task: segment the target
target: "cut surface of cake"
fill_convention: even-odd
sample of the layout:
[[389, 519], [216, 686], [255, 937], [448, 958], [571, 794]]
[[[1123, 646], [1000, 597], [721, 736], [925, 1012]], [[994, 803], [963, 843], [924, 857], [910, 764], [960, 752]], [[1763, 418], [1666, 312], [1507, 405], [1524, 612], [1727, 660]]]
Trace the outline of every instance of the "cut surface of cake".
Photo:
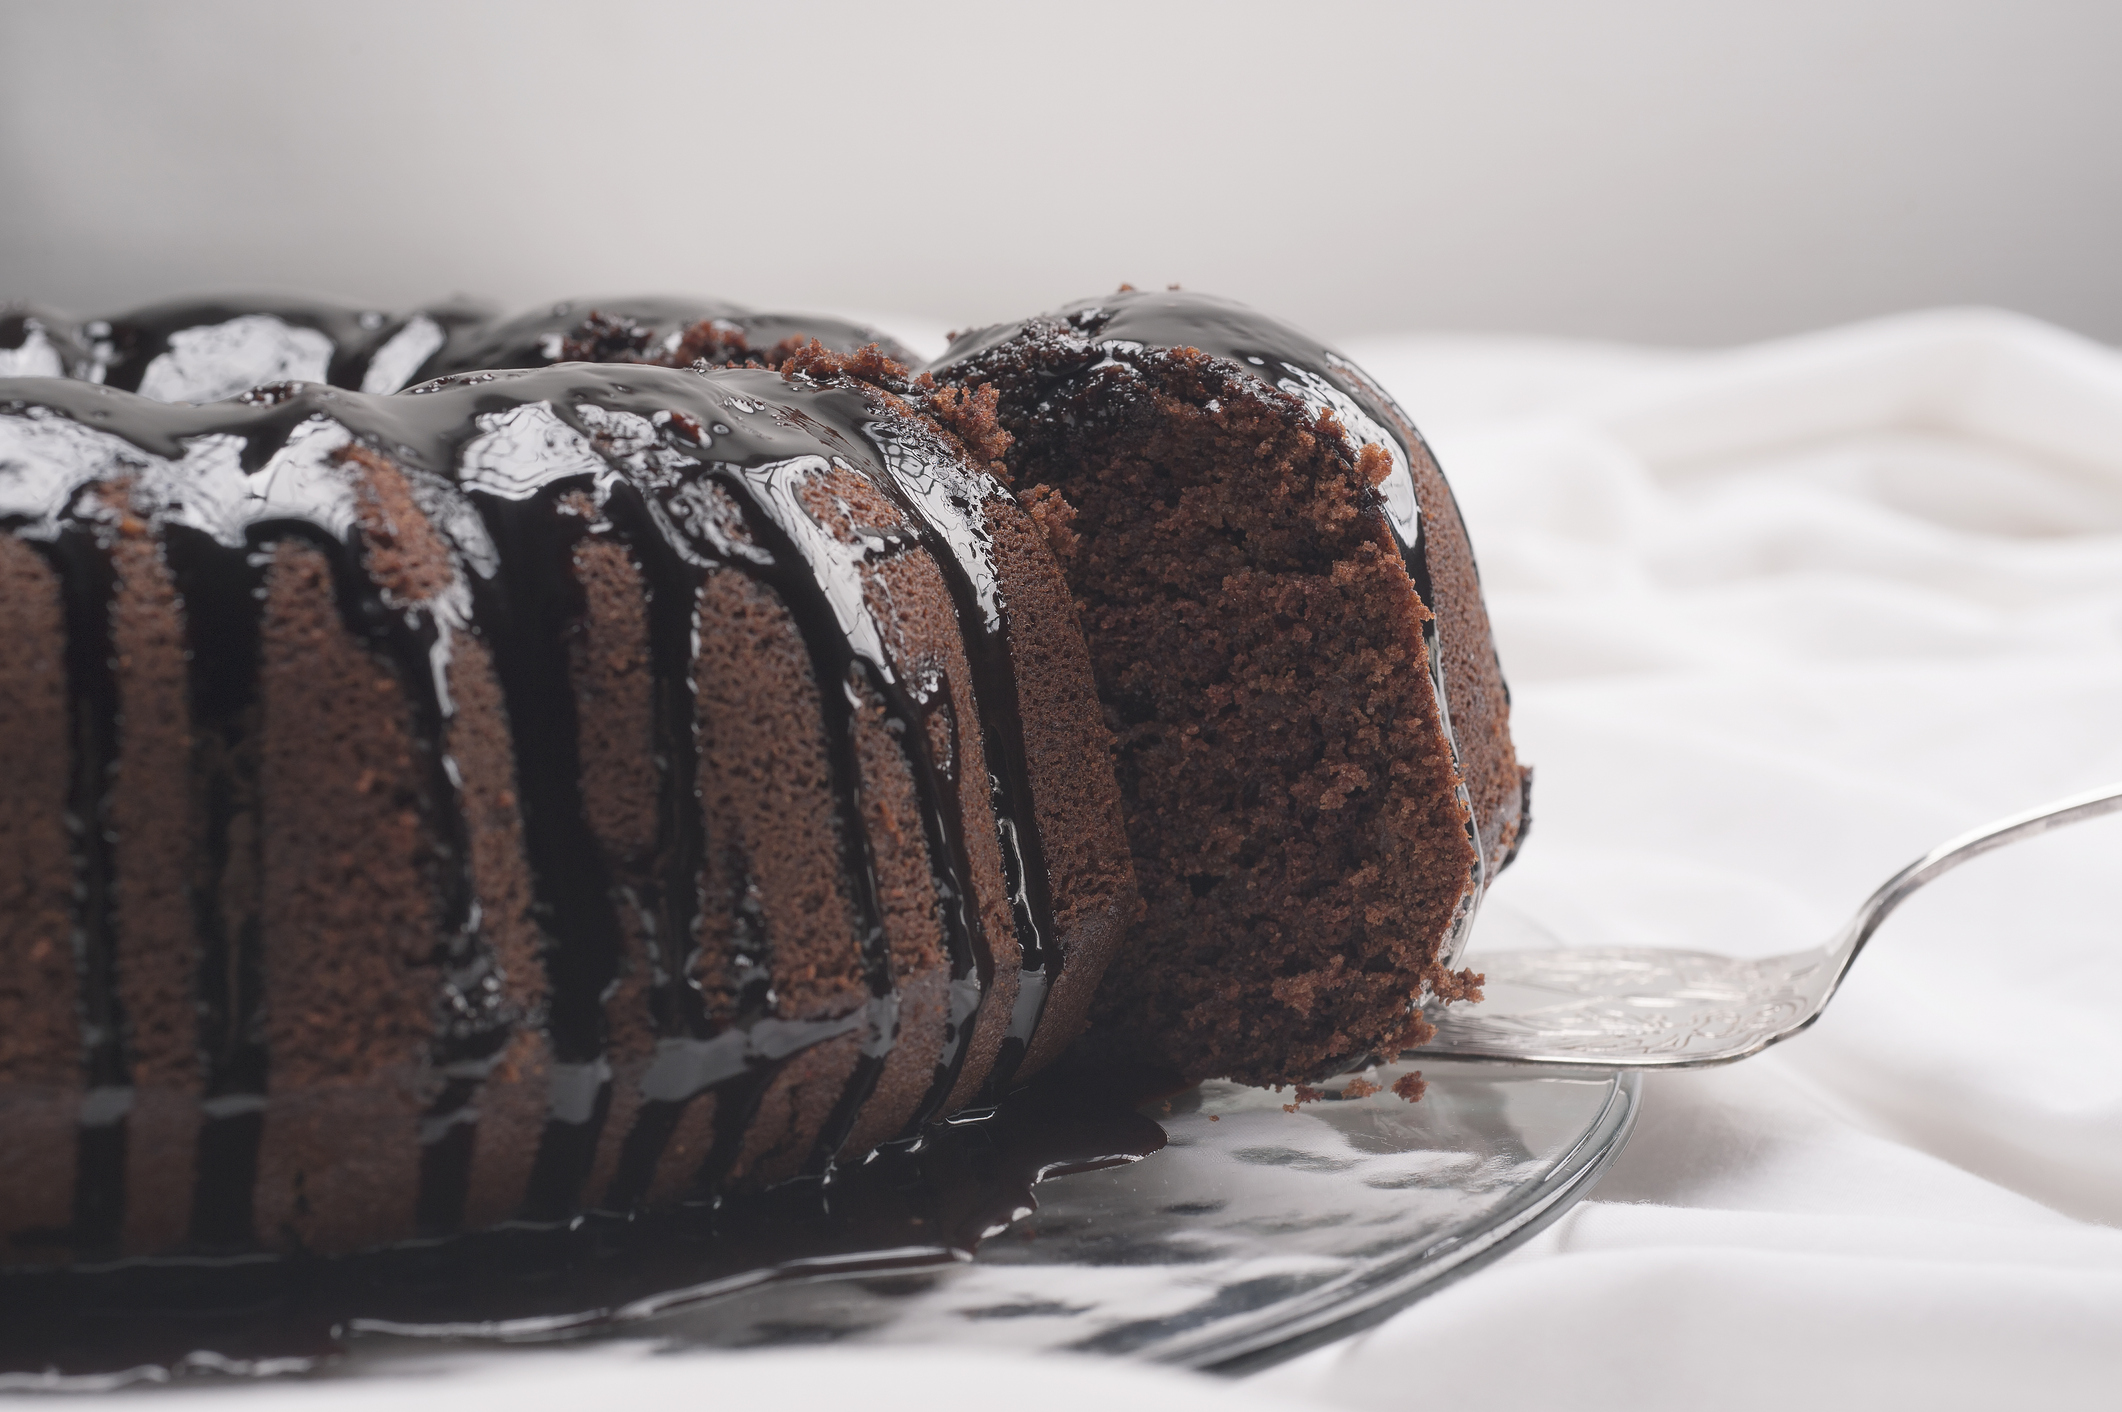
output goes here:
[[954, 398], [892, 393], [817, 358], [798, 370], [564, 365], [447, 377], [393, 397], [281, 382], [211, 406], [166, 405], [80, 380], [0, 380], [0, 714], [0, 1265], [250, 1249], [328, 1254], [581, 1211], [651, 1209], [787, 1179], [908, 1134], [1048, 1062], [1083, 1023], [1090, 992], [1137, 904], [1087, 654], [1045, 535], [937, 420], [965, 422]]
[[1423, 988], [1446, 998], [1472, 993], [1474, 979], [1451, 968], [1487, 880], [1512, 857], [1524, 828], [1528, 774], [1517, 765], [1508, 730], [1508, 704], [1464, 527], [1433, 456], [1394, 402], [1351, 362], [1296, 331], [1231, 302], [1189, 293], [1125, 291], [1035, 319], [961, 335], [929, 371], [942, 383], [997, 398], [1013, 489], [1051, 537], [1076, 599], [1116, 754], [1127, 829], [1147, 913], [1107, 976], [1084, 1047], [1097, 1062], [1158, 1065], [1180, 1077], [1282, 1082], [1319, 1077], [1372, 1052], [1392, 1054], [1427, 1037], [1411, 1006]]

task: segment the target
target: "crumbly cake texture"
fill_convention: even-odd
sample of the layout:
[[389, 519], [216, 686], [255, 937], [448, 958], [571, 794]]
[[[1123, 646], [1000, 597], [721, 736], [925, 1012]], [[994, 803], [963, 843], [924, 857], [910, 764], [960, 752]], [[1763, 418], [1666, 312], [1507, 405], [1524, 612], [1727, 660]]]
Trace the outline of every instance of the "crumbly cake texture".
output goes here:
[[1446, 697], [1461, 725], [1462, 773], [1440, 719], [1423, 629], [1430, 617], [1377, 502], [1386, 453], [1357, 444], [1334, 414], [1269, 385], [1240, 362], [1187, 347], [1096, 337], [1099, 311], [965, 336], [934, 370], [943, 381], [996, 401], [1017, 496], [1045, 529], [1077, 600], [1108, 725], [1146, 917], [1106, 977], [1082, 1051], [1095, 1063], [1268, 1083], [1320, 1078], [1368, 1052], [1393, 1054], [1429, 1036], [1412, 1003], [1423, 989], [1447, 998], [1473, 996], [1479, 978], [1440, 965], [1438, 950], [1476, 878], [1475, 822], [1492, 868], [1507, 860], [1521, 829], [1522, 778], [1510, 749], [1505, 698], [1462, 529], [1425, 450], [1416, 474], [1432, 535], [1428, 548], [1447, 670]]
[[[657, 1209], [816, 1171], [992, 1095], [1050, 1061], [1083, 1026], [1100, 973], [1138, 906], [1087, 650], [1047, 538], [946, 427], [990, 461], [1004, 454], [992, 400], [914, 380], [879, 349], [848, 357], [809, 342], [779, 370], [587, 366], [471, 374], [390, 398], [284, 384], [210, 407], [169, 406], [74, 380], [0, 379], [0, 435], [19, 474], [0, 490], [0, 709], [0, 1123], [0, 1266], [190, 1251], [344, 1251], [592, 1210]], [[110, 818], [108, 831], [70, 830], [68, 816]]]

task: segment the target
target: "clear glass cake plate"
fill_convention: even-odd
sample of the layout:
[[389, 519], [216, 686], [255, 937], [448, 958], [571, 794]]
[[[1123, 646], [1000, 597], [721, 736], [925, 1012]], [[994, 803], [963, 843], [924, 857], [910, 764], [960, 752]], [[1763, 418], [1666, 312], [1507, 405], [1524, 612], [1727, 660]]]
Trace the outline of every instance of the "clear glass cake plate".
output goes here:
[[[629, 1330], [692, 1345], [742, 1346], [839, 1341], [1097, 1352], [1230, 1372], [1274, 1362], [1374, 1322], [1518, 1245], [1582, 1197], [1625, 1143], [1639, 1108], [1636, 1075], [1565, 1077], [1433, 1061], [1369, 1069], [1360, 1076], [1381, 1092], [1292, 1105], [1293, 1095], [1215, 1081], [1142, 1111], [1164, 1127], [1166, 1146], [1139, 1161], [1049, 1178], [1032, 1189], [1036, 1206], [981, 1242], [971, 1257], [917, 1272], [780, 1284], [665, 1312]], [[1418, 1104], [1393, 1093], [1393, 1080], [1419, 1067], [1428, 1085]]]
[[[1537, 1072], [1412, 1056], [1341, 1078], [1314, 1096], [1213, 1082], [1132, 1112], [1017, 1099], [988, 1120], [957, 1123], [922, 1150], [894, 1152], [825, 1186], [728, 1203], [671, 1226], [531, 1232], [276, 1275], [231, 1316], [160, 1326], [75, 1281], [23, 1307], [49, 1304], [72, 1366], [0, 1370], [0, 1389], [101, 1389], [148, 1381], [208, 1382], [273, 1374], [325, 1380], [504, 1365], [518, 1348], [644, 1342], [670, 1350], [839, 1344], [1073, 1351], [1233, 1372], [1263, 1366], [1368, 1325], [1505, 1253], [1581, 1199], [1625, 1143], [1638, 1109], [1635, 1075]], [[121, 1337], [99, 1348], [59, 1306], [70, 1298]], [[1407, 1102], [1392, 1085], [1419, 1067], [1428, 1085], [1419, 1102]]]

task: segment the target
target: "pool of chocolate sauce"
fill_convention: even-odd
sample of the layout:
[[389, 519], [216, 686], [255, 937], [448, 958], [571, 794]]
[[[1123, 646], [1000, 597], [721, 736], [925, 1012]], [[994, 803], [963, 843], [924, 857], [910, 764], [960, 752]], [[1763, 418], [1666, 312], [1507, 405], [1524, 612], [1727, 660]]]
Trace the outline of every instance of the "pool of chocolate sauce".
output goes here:
[[1044, 1179], [1137, 1161], [1164, 1146], [1163, 1129], [1119, 1100], [1086, 1096], [1073, 1082], [1036, 1083], [986, 1112], [965, 1115], [829, 1175], [651, 1216], [592, 1213], [565, 1222], [525, 1223], [336, 1258], [246, 1256], [125, 1261], [53, 1271], [0, 1272], [0, 1387], [34, 1378], [85, 1387], [206, 1372], [254, 1374], [319, 1368], [344, 1356], [366, 1333], [490, 1339], [593, 1337], [622, 1331], [655, 1314], [778, 1282], [886, 1275], [957, 1263], [1036, 1206], [1035, 1186]]

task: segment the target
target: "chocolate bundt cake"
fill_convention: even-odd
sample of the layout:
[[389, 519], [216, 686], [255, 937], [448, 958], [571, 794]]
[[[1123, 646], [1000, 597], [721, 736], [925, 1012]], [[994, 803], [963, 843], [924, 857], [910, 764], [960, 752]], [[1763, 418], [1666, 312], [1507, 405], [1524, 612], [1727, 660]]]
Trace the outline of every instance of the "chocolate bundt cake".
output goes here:
[[1143, 1087], [1210, 1076], [1298, 1082], [1426, 1037], [1414, 999], [1475, 993], [1456, 956], [1483, 889], [1524, 837], [1526, 792], [1470, 548], [1435, 460], [1394, 403], [1345, 358], [1240, 306], [1189, 294], [1123, 294], [963, 337], [919, 378], [861, 325], [664, 300], [585, 301], [502, 322], [462, 307], [392, 317], [300, 303], [190, 303], [86, 324], [17, 308], [1, 325], [0, 430], [0, 1082], [0, 1268], [170, 1253], [341, 1252], [599, 1211], [661, 1210], [827, 1170], [1068, 1059]]
[[843, 355], [869, 345], [904, 364], [912, 356], [876, 329], [831, 316], [764, 313], [725, 301], [642, 298], [563, 301], [506, 321], [476, 304], [444, 304], [396, 315], [313, 300], [223, 298], [177, 301], [110, 317], [79, 319], [31, 306], [0, 307], [0, 376], [71, 377], [139, 393], [156, 401], [206, 403], [233, 397], [268, 382], [301, 380], [372, 393], [389, 393], [450, 372], [540, 367], [563, 361], [655, 363], [674, 367], [764, 360], [776, 366], [811, 340]]
[[884, 363], [816, 351], [784, 370], [567, 365], [446, 377], [392, 397], [292, 382], [199, 408], [52, 377], [0, 383], [0, 973], [0, 1266], [244, 1248], [328, 1253], [594, 1209], [651, 1208], [792, 1177], [906, 1134], [1048, 1063], [1083, 1024], [1097, 980], [1137, 902], [1087, 653], [1046, 535], [953, 436], [998, 452], [981, 399], [855, 377]]
[[1428, 1037], [1410, 1003], [1424, 986], [1446, 999], [1471, 994], [1476, 979], [1451, 969], [1488, 877], [1510, 860], [1524, 832], [1527, 782], [1508, 736], [1508, 704], [1464, 527], [1432, 455], [1393, 400], [1347, 360], [1287, 327], [1227, 301], [1186, 293], [1124, 291], [1040, 318], [961, 335], [930, 371], [943, 384], [998, 397], [998, 420], [1012, 438], [1005, 462], [1019, 500], [1048, 529], [1076, 599], [1116, 757], [1129, 843], [1147, 911], [1109, 972], [1084, 1046], [1099, 1060], [1266, 1082], [1315, 1078], [1370, 1052], [1394, 1053]]

